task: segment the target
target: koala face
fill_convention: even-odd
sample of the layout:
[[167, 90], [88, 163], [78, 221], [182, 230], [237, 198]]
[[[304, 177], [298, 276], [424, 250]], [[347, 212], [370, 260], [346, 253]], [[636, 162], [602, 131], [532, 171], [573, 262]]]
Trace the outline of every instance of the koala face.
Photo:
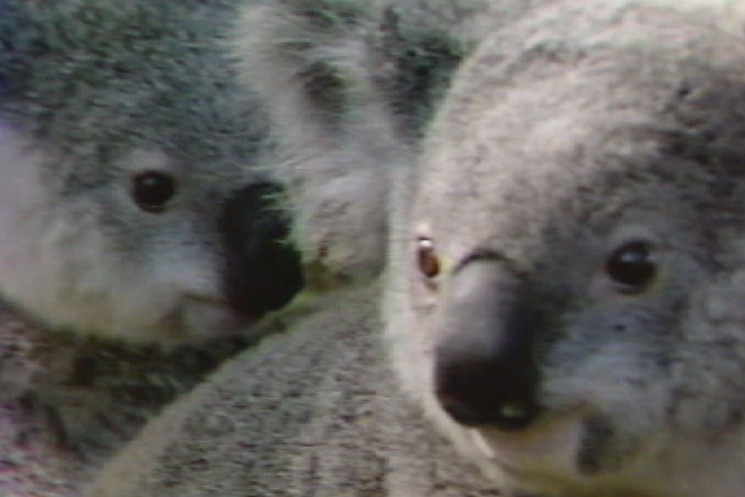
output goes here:
[[388, 319], [394, 358], [405, 388], [420, 401], [439, 427], [466, 453], [518, 495], [575, 496], [734, 496], [742, 492], [742, 464], [745, 352], [743, 345], [745, 278], [742, 198], [745, 191], [745, 83], [735, 68], [743, 67], [742, 39], [665, 9], [608, 5], [588, 14], [578, 3], [563, 2], [586, 22], [575, 32], [550, 23], [561, 18], [549, 10], [485, 42], [460, 71], [425, 148], [408, 226], [402, 234], [400, 267], [394, 269], [399, 302]]
[[302, 285], [299, 257], [286, 241], [290, 221], [278, 204], [283, 191], [258, 170], [268, 165], [266, 120], [251, 96], [234, 82], [234, 70], [218, 41], [231, 9], [213, 5], [207, 18], [199, 5], [110, 0], [105, 2], [64, 2], [38, 7], [33, 3], [9, 3], [14, 9], [1, 36], [15, 57], [0, 68], [7, 87], [0, 100], [0, 294], [50, 325], [134, 340], [183, 340], [236, 331], [289, 301]]
[[85, 158], [48, 149], [23, 137], [6, 125], [0, 135], [3, 150], [0, 195], [0, 230], [5, 236], [0, 248], [0, 288], [6, 297], [50, 324], [135, 340], [184, 340], [238, 331], [267, 312], [285, 304], [297, 291], [302, 283], [298, 255], [284, 240], [289, 232], [287, 216], [275, 204], [281, 188], [255, 175], [248, 175], [239, 164], [222, 164], [214, 160], [190, 160], [156, 147], [134, 148], [109, 157], [99, 157], [100, 162], [85, 168]]

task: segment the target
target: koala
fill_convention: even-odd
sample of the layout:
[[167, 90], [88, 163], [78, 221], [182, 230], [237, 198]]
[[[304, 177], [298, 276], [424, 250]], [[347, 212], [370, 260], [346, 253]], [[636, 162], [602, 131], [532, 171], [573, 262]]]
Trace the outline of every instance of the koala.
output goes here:
[[[377, 281], [330, 294], [318, 313], [300, 316], [286, 332], [241, 355], [151, 423], [98, 477], [88, 497], [305, 495], [586, 497], [736, 497], [742, 490], [743, 403], [739, 385], [745, 369], [741, 343], [744, 253], [742, 196], [745, 192], [745, 128], [742, 33], [739, 27], [740, 4], [560, 0], [538, 7], [482, 39], [457, 70], [419, 148], [417, 161], [385, 186], [390, 192], [387, 268]], [[264, 378], [246, 375], [246, 370], [272, 371]]]
[[303, 286], [299, 256], [286, 238], [290, 223], [277, 204], [283, 189], [262, 170], [272, 152], [267, 119], [256, 97], [237, 83], [237, 70], [226, 50], [225, 32], [239, 1], [179, 2], [65, 0], [61, 2], [2, 0], [0, 26], [0, 235], [0, 295], [53, 329], [67, 329], [135, 342], [180, 342], [239, 332], [268, 312], [284, 306]]
[[79, 496], [79, 486], [151, 416], [178, 395], [190, 389], [221, 362], [266, 334], [282, 330], [282, 319], [265, 315], [289, 302], [304, 284], [299, 254], [287, 239], [289, 219], [280, 205], [285, 189], [272, 177], [270, 165], [276, 146], [268, 130], [269, 120], [258, 97], [239, 82], [226, 38], [240, 1], [0, 0], [0, 299], [0, 353], [0, 496]]
[[408, 215], [397, 227], [386, 304], [386, 334], [401, 386], [421, 406], [435, 428], [510, 496], [634, 496], [653, 497], [736, 496], [742, 492], [743, 400], [738, 384], [745, 367], [740, 335], [745, 323], [738, 303], [743, 297], [743, 195], [745, 191], [745, 127], [741, 4], [667, 4], [663, 2], [567, 1], [546, 5], [481, 42], [456, 76], [424, 145]]

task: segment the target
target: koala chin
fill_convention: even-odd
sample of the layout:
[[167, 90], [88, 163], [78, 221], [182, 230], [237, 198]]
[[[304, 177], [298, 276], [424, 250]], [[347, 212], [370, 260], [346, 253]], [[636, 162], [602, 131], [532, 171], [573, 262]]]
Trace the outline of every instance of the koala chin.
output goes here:
[[101, 2], [63, 2], [41, 6], [31, 2], [2, 2], [0, 41], [5, 49], [0, 65], [0, 295], [49, 326], [135, 341], [184, 341], [235, 332], [290, 301], [303, 285], [300, 257], [287, 240], [290, 220], [280, 205], [284, 189], [267, 177], [269, 156], [267, 121], [250, 92], [235, 85], [235, 72], [218, 39], [231, 9], [214, 7], [208, 20], [198, 6], [113, 1]]

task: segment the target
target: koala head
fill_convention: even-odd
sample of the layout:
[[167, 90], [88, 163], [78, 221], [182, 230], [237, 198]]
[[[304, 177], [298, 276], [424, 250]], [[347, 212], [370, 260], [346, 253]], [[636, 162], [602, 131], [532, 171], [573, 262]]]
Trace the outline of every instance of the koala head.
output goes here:
[[645, 3], [565, 1], [537, 12], [483, 42], [461, 68], [425, 143], [405, 231], [398, 238], [391, 278], [387, 333], [404, 387], [422, 404], [434, 421], [465, 453], [517, 495], [687, 497], [740, 495], [745, 481], [741, 454], [745, 445], [745, 211], [745, 41], [741, 34], [721, 27], [714, 6], [694, 12]]
[[196, 5], [166, 2], [70, 1], [46, 5], [30, 2], [2, 2], [12, 15], [3, 19], [2, 41], [7, 50], [0, 71], [5, 82], [0, 107], [0, 295], [52, 326], [134, 340], [177, 341], [236, 331], [289, 301], [302, 285], [299, 257], [286, 239], [290, 220], [276, 205], [284, 190], [258, 170], [270, 156], [265, 119], [252, 95], [234, 83], [235, 72], [218, 36], [231, 10], [213, 5], [208, 16]]

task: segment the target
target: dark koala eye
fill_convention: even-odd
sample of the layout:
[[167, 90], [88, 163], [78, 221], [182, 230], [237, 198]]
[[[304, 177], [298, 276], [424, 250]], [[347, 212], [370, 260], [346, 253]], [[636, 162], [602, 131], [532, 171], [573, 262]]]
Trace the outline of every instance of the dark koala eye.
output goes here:
[[424, 277], [429, 278], [433, 278], [439, 275], [441, 269], [439, 257], [436, 252], [434, 243], [431, 239], [422, 237], [417, 240], [416, 256], [418, 268]]
[[165, 209], [166, 205], [176, 192], [176, 187], [175, 180], [169, 175], [161, 172], [153, 171], [148, 171], [137, 174], [132, 178], [131, 193], [132, 197], [135, 202], [142, 210], [153, 213], [161, 212]]
[[607, 260], [605, 269], [609, 277], [615, 282], [621, 285], [621, 291], [628, 293], [635, 293], [644, 291], [653, 281], [656, 275], [657, 267], [651, 256], [651, 249], [649, 244], [641, 241], [634, 241], [622, 245], [614, 250]]

